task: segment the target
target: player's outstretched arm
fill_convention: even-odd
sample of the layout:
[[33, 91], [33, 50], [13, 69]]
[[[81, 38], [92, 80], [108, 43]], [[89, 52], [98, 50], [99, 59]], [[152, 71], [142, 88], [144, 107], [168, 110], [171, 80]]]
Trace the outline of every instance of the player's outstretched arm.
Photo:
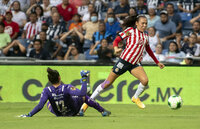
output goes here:
[[159, 66], [161, 70], [162, 69], [166, 66], [165, 65], [159, 62], [152, 51], [148, 43], [146, 46], [146, 50], [147, 52], [158, 66]]
[[46, 92], [45, 93], [45, 88], [41, 94], [40, 102], [39, 103], [31, 112], [26, 115], [26, 114], [19, 116], [22, 117], [31, 117], [41, 110], [44, 106], [48, 98], [48, 96]]
[[74, 96], [74, 95], [77, 96], [85, 96], [87, 93], [87, 78], [89, 75], [89, 71], [82, 70], [80, 73], [82, 78], [81, 77], [80, 81], [82, 85], [80, 90], [76, 88], [71, 85], [70, 86], [66, 91], [67, 92], [71, 95]]

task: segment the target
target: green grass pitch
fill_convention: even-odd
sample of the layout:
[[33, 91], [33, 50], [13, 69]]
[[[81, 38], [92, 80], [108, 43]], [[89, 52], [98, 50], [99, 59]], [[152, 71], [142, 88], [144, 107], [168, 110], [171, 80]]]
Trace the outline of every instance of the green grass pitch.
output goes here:
[[95, 110], [91, 108], [88, 109], [84, 117], [56, 117], [47, 110], [46, 106], [37, 114], [31, 118], [17, 118], [18, 115], [27, 113], [33, 109], [36, 103], [0, 103], [0, 129], [200, 129], [200, 106], [184, 106], [178, 110], [174, 110], [170, 109], [167, 105], [146, 105], [146, 109], [141, 109], [137, 108], [135, 104], [107, 104], [103, 105], [106, 109], [111, 111], [112, 113], [110, 117], [102, 117], [100, 113]]

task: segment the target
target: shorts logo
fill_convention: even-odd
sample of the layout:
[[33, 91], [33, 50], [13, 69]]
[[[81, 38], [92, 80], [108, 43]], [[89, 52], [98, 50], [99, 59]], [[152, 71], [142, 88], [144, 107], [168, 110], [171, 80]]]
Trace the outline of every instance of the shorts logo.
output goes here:
[[118, 72], [119, 70], [119, 68], [117, 68], [116, 67], [115, 72]]
[[123, 68], [124, 64], [123, 65], [120, 61], [117, 65], [118, 68], [121, 69]]

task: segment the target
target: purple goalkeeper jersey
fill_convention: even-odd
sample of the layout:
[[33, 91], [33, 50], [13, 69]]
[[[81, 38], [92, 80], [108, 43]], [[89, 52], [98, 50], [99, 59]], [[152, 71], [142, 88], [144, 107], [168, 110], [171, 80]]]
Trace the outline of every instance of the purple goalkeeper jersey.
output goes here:
[[55, 112], [56, 116], [72, 116], [76, 115], [79, 111], [83, 102], [83, 97], [86, 95], [87, 91], [87, 86], [86, 82], [83, 82], [81, 90], [80, 90], [76, 88], [70, 84], [62, 84], [56, 88], [53, 86], [51, 86], [44, 88], [42, 93], [41, 94], [40, 102], [39, 103], [30, 113], [31, 117], [32, 116], [41, 110], [47, 101], [48, 99], [50, 103], [54, 112]]

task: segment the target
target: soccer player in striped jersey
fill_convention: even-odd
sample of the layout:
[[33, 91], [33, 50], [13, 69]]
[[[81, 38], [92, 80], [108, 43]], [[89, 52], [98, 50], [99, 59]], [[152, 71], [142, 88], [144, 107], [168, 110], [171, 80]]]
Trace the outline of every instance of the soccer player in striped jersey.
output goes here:
[[81, 75], [82, 77], [81, 81], [82, 85], [81, 90], [80, 90], [69, 84], [61, 84], [61, 79], [58, 71], [48, 68], [47, 70], [48, 74], [48, 78], [49, 80], [52, 84], [53, 85], [45, 88], [44, 88], [43, 92], [42, 92], [39, 104], [27, 115], [21, 115], [21, 117], [31, 117], [41, 110], [47, 101], [48, 100], [47, 106], [50, 111], [51, 112], [57, 116], [74, 116], [78, 115], [80, 109], [82, 104], [85, 102], [86, 103], [90, 106], [94, 108], [99, 111], [102, 115], [103, 116], [109, 116], [111, 113], [103, 108], [98, 103], [91, 99], [86, 95], [87, 91], [87, 76], [89, 75], [89, 71], [81, 71]]
[[[117, 36], [113, 43], [115, 53], [117, 54], [121, 53], [119, 61], [115, 64], [110, 73], [107, 79], [101, 84], [97, 87], [93, 93], [90, 98], [94, 99], [103, 91], [107, 88], [121, 75], [127, 71], [129, 71], [133, 76], [139, 80], [140, 80], [140, 83], [133, 97], [132, 98], [132, 102], [136, 103], [139, 108], [145, 108], [145, 105], [140, 101], [139, 97], [145, 89], [148, 83], [148, 78], [143, 68], [140, 63], [141, 59], [142, 61], [143, 52], [146, 48], [147, 53], [152, 57], [154, 61], [161, 69], [165, 67], [164, 65], [157, 60], [150, 47], [148, 41], [148, 36], [145, 32], [145, 31], [147, 27], [147, 18], [143, 15], [139, 15], [135, 17], [133, 16], [132, 16], [128, 18], [124, 21], [124, 25], [126, 28], [124, 31], [119, 33], [119, 36]], [[122, 52], [122, 48], [118, 48], [118, 43], [123, 40], [126, 40], [126, 46], [124, 50]], [[81, 109], [81, 113], [85, 111], [88, 108], [87, 104], [84, 104]]]

